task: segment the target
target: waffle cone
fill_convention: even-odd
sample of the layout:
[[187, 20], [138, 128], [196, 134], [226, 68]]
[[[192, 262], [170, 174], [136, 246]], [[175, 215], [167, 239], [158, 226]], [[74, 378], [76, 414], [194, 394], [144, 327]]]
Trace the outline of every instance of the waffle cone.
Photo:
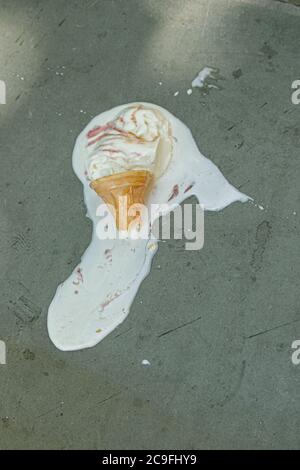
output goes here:
[[[111, 205], [115, 210], [116, 225], [119, 230], [127, 230], [130, 223], [138, 217], [136, 216], [128, 216], [128, 209], [134, 204], [145, 204], [148, 195], [150, 191], [153, 180], [153, 175], [150, 171], [144, 170], [133, 170], [100, 178], [95, 180], [90, 183], [90, 187], [102, 198], [105, 203]], [[124, 209], [120, 209], [126, 207], [126, 212], [124, 215]]]

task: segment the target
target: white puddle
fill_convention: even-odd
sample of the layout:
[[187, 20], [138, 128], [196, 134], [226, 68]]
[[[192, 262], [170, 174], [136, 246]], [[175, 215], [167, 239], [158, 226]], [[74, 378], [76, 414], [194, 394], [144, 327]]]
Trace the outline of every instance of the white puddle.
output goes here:
[[[192, 84], [191, 84], [193, 88], [196, 87], [201, 88], [205, 86], [205, 81], [206, 83], [207, 78], [212, 77], [210, 78], [215, 79], [215, 74], [217, 73], [217, 69], [210, 67], [204, 67], [198, 74], [192, 82]], [[217, 88], [216, 85], [208, 84], [208, 88]]]
[[[150, 273], [152, 259], [157, 249], [157, 243], [152, 240], [132, 240], [128, 239], [100, 240], [96, 234], [96, 226], [99, 221], [96, 211], [102, 199], [90, 188], [86, 175], [87, 143], [87, 133], [97, 126], [103, 126], [114, 119], [124, 109], [137, 103], [132, 103], [117, 107], [102, 113], [91, 121], [77, 138], [73, 153], [73, 169], [83, 185], [85, 203], [87, 207], [87, 213], [93, 224], [93, 234], [91, 242], [78, 265], [68, 279], [59, 286], [49, 308], [48, 317], [48, 326], [49, 336], [57, 348], [66, 351], [76, 350], [94, 346], [126, 319], [141, 282]], [[149, 198], [148, 204], [178, 204], [191, 195], [195, 195], [206, 210], [219, 211], [235, 201], [245, 202], [250, 199], [232, 186], [213, 163], [201, 154], [188, 128], [179, 120], [165, 109], [150, 103], [139, 103], [137, 104], [159, 110], [170, 121], [174, 142], [172, 159], [165, 173], [156, 181]], [[173, 195], [170, 203], [170, 195]]]

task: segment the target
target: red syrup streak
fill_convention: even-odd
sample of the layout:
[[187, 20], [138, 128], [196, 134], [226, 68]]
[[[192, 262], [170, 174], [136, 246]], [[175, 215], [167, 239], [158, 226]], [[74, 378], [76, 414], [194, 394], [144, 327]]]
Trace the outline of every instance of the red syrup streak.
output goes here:
[[106, 152], [104, 151], [111, 153], [119, 153], [119, 150], [110, 148], [101, 148], [101, 151]]
[[83, 276], [81, 268], [79, 267], [77, 270], [78, 275], [79, 279], [79, 282], [80, 280], [83, 284]]
[[[124, 130], [119, 128], [112, 122], [110, 122], [103, 126], [99, 126], [89, 131], [86, 135], [88, 139], [93, 139], [88, 142], [87, 146], [93, 145], [94, 144], [102, 139], [107, 136], [116, 137], [120, 135], [120, 134], [125, 137], [128, 138], [133, 137], [139, 141], [143, 140], [139, 138], [136, 135], [131, 132], [124, 131]], [[106, 132], [111, 130], [117, 132], [117, 134], [113, 134], [110, 132]], [[99, 135], [97, 135], [101, 133], [103, 134]], [[97, 137], [94, 139], [92, 138]]]
[[112, 294], [111, 294], [109, 298], [100, 305], [100, 312], [101, 312], [113, 301], [118, 298], [121, 294], [120, 292], [116, 292]]
[[135, 115], [136, 111], [134, 111], [133, 113], [132, 111], [131, 118], [132, 122], [133, 121], [136, 126], [137, 124], [136, 113]]
[[89, 139], [94, 137], [100, 133], [101, 132], [105, 132], [107, 130], [112, 128], [113, 124], [111, 123], [107, 123], [106, 125], [102, 126], [98, 126], [94, 128], [87, 133], [87, 138]]
[[172, 190], [172, 192], [168, 200], [168, 202], [170, 201], [179, 194], [179, 188], [177, 183], [176, 186], [175, 184]]
[[195, 183], [193, 183], [189, 185], [184, 191], [184, 193], [188, 192], [191, 188], [192, 190], [192, 186], [193, 187]]
[[88, 146], [90, 146], [98, 142], [107, 136], [110, 136], [111, 138], [116, 137], [119, 135], [117, 134], [112, 134], [107, 132], [103, 134], [102, 134], [93, 140], [89, 141], [87, 145]]

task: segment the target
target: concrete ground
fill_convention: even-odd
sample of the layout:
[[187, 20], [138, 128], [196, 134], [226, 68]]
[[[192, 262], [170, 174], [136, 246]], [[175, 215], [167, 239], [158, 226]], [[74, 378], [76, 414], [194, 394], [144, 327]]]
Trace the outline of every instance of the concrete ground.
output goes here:
[[[300, 222], [299, 199], [300, 161], [299, 157], [300, 107], [291, 103], [291, 83], [299, 78], [300, 8], [288, 3], [269, 0], [118, 0], [26, 0], [0, 0], [0, 77], [7, 85], [7, 105], [0, 105], [1, 141], [0, 257], [1, 261], [0, 339], [7, 343], [7, 364], [0, 366], [0, 448], [187, 449], [300, 448], [300, 366], [293, 365], [291, 343], [300, 338], [299, 292], [300, 263], [299, 238]], [[92, 227], [85, 217], [81, 185], [71, 169], [71, 154], [75, 138], [91, 117], [115, 105], [140, 99], [161, 104], [185, 122], [191, 129], [203, 153], [213, 160], [233, 184], [255, 198], [264, 210], [252, 204], [235, 204], [218, 214], [205, 215], [205, 246], [199, 253], [184, 251], [181, 241], [162, 242], [151, 273], [140, 288], [128, 319], [94, 349], [70, 353], [58, 352], [49, 340], [46, 328], [47, 309], [58, 284], [68, 276], [89, 242]], [[218, 67], [223, 78], [207, 96], [196, 89], [190, 97], [186, 92], [198, 71], [206, 65]], [[148, 367], [141, 365], [143, 358], [152, 362]]]

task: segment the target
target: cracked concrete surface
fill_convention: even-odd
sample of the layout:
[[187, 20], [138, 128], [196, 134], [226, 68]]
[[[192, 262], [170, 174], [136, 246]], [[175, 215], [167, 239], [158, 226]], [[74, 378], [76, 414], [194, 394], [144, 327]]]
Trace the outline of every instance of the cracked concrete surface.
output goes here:
[[[0, 77], [7, 85], [7, 105], [0, 105], [1, 172], [0, 177], [0, 258], [1, 264], [0, 337], [7, 345], [7, 366], [0, 366], [0, 448], [49, 448], [148, 449], [299, 448], [300, 407], [299, 402], [300, 368], [291, 363], [291, 343], [300, 338], [299, 293], [299, 175], [299, 106], [291, 104], [291, 83], [299, 77], [300, 8], [272, 0], [172, 0], [82, 1], [0, 0]], [[256, 204], [235, 204], [220, 213], [205, 215], [205, 246], [198, 254], [184, 251], [181, 241], [162, 242], [151, 273], [142, 285], [126, 321], [96, 348], [73, 353], [60, 353], [49, 341], [46, 329], [47, 308], [58, 284], [71, 272], [89, 242], [91, 227], [85, 215], [81, 186], [71, 169], [71, 154], [75, 137], [93, 116], [110, 107], [135, 100], [155, 102], [170, 110], [190, 127], [203, 153], [213, 160], [233, 184], [255, 198]], [[208, 95], [195, 89], [190, 97], [186, 92], [199, 70], [207, 65], [218, 68], [223, 79]], [[152, 364], [146, 368], [141, 363], [145, 358]]]

